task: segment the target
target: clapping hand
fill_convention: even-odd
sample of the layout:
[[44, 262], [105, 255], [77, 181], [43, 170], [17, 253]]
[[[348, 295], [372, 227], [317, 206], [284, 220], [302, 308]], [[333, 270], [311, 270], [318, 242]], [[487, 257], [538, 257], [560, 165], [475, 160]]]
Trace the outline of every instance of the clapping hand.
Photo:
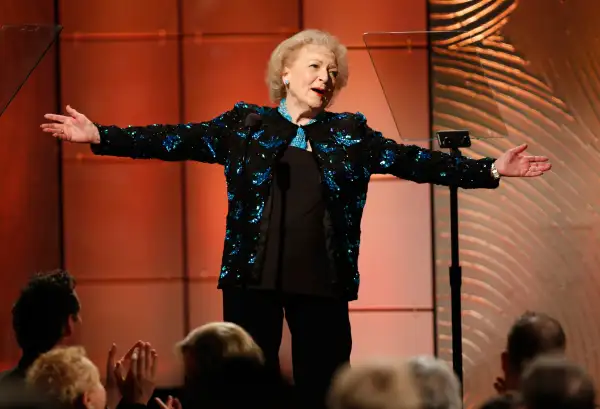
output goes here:
[[149, 343], [139, 341], [126, 356], [114, 364], [114, 378], [124, 401], [128, 403], [142, 404], [146, 405], [154, 393], [157, 362], [157, 356], [156, 352]]

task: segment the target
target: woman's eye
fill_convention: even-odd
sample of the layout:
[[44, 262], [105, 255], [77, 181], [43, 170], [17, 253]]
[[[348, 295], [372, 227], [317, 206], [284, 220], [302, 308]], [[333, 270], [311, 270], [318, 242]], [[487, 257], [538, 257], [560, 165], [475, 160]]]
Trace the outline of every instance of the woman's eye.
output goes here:
[[331, 71], [330, 74], [333, 78], [336, 78], [338, 76], [338, 72], [336, 71]]

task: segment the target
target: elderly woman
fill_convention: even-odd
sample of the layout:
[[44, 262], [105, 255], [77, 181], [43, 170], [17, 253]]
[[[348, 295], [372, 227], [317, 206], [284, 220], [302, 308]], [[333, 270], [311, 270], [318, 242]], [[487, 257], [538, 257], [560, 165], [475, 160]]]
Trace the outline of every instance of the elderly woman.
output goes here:
[[26, 383], [32, 386], [38, 391], [56, 400], [62, 407], [80, 409], [104, 409], [107, 403], [106, 392], [101, 382], [98, 368], [87, 357], [83, 348], [77, 347], [57, 347], [39, 357], [28, 370], [26, 377]]
[[496, 159], [456, 160], [444, 153], [396, 143], [369, 127], [364, 115], [330, 112], [325, 109], [349, 80], [345, 47], [329, 34], [315, 30], [306, 30], [284, 41], [275, 49], [269, 61], [267, 83], [276, 108], [239, 102], [230, 110], [207, 122], [122, 128], [97, 124], [67, 105], [68, 116], [49, 114], [44, 117], [52, 122], [41, 125], [44, 130], [65, 141], [91, 144], [94, 154], [175, 161], [192, 160], [223, 165], [226, 178], [229, 206], [222, 265], [218, 287], [223, 290], [224, 320], [239, 324], [251, 334], [263, 351], [268, 365], [277, 367], [284, 311], [292, 336], [293, 371], [296, 385], [305, 391], [304, 395], [322, 399], [335, 369], [349, 359], [352, 345], [347, 302], [357, 299], [359, 284], [358, 261], [361, 219], [371, 175], [385, 173], [420, 183], [453, 184], [463, 188], [497, 188], [501, 177], [539, 176], [550, 169], [547, 158], [524, 156], [525, 145], [511, 149]]

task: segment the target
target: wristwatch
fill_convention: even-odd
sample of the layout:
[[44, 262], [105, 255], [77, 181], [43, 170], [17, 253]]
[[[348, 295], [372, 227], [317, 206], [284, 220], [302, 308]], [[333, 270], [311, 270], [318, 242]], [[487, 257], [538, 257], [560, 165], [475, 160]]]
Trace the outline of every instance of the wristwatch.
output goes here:
[[500, 179], [500, 175], [495, 165], [495, 163], [492, 163], [491, 166], [491, 172], [494, 179]]

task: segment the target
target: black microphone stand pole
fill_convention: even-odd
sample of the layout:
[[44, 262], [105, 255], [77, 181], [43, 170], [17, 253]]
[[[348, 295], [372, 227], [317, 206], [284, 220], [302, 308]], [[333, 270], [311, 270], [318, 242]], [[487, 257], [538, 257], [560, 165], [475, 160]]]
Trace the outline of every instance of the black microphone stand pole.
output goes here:
[[[452, 350], [453, 368], [461, 384], [461, 391], [463, 387], [462, 327], [462, 302], [461, 297], [462, 275], [462, 269], [459, 258], [459, 230], [458, 207], [458, 186], [454, 184], [449, 185], [450, 193], [450, 229], [451, 251], [451, 263], [449, 269], [449, 278], [451, 293]], [[454, 160], [458, 161], [463, 156], [458, 148], [471, 146], [471, 143], [468, 131], [439, 131], [437, 135], [440, 147], [450, 149], [450, 154]]]

